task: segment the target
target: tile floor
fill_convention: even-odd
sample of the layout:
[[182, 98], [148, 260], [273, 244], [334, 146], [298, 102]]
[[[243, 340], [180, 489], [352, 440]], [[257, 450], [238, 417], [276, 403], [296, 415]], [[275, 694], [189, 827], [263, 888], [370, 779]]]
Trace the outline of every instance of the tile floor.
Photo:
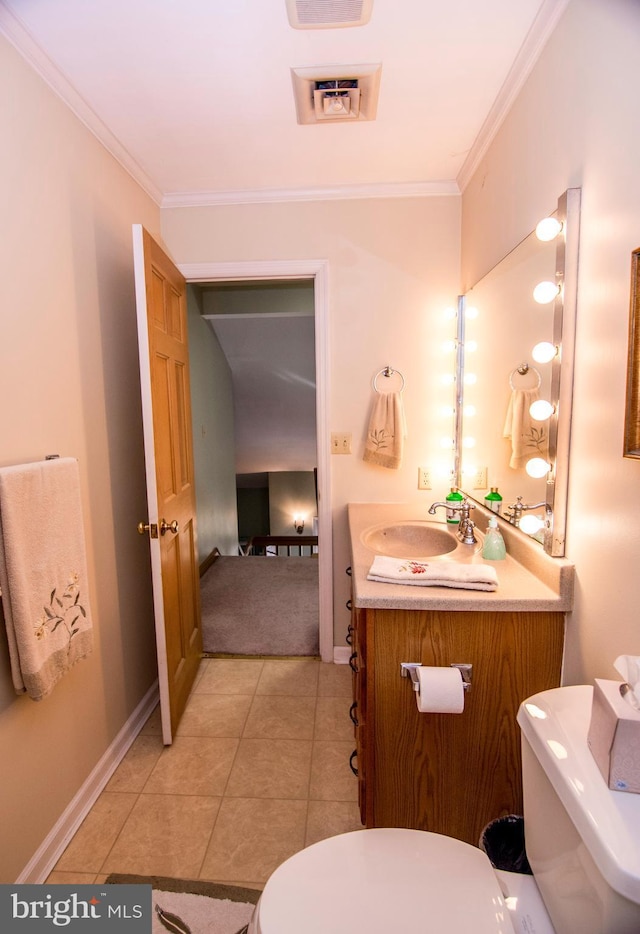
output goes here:
[[289, 856], [308, 845], [333, 834], [361, 828], [357, 805], [357, 784], [348, 762], [355, 742], [348, 712], [351, 701], [350, 667], [324, 663], [314, 659], [204, 659], [173, 745], [162, 746], [158, 709], [152, 715], [56, 865], [47, 881], [76, 883], [101, 881], [110, 873], [153, 874], [192, 879], [202, 879], [261, 888], [273, 870]]

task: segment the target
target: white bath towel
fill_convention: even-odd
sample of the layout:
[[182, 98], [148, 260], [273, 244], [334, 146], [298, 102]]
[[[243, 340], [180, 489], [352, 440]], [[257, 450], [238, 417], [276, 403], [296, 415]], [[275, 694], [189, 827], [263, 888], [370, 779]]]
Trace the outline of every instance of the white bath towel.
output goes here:
[[437, 562], [424, 562], [415, 560], [394, 558], [386, 556], [376, 556], [367, 575], [368, 580], [383, 582], [422, 586], [438, 586], [474, 590], [495, 591], [498, 585], [498, 579], [494, 567], [482, 564], [461, 564], [449, 561]]
[[13, 681], [16, 692], [40, 700], [48, 695], [59, 680], [75, 662], [91, 653], [93, 645], [92, 623], [88, 600], [85, 548], [77, 462], [71, 457], [0, 469], [0, 583]]
[[392, 469], [397, 469], [401, 466], [406, 428], [402, 396], [401, 392], [395, 392], [385, 393], [377, 392], [374, 399], [363, 458], [366, 462]]
[[546, 459], [548, 455], [548, 431], [546, 423], [537, 421], [532, 418], [529, 411], [531, 404], [539, 399], [539, 389], [515, 389], [511, 391], [504, 427], [503, 436], [511, 440], [512, 446], [512, 452], [509, 464], [511, 468], [517, 469], [525, 466], [528, 460], [534, 457], [540, 457]]

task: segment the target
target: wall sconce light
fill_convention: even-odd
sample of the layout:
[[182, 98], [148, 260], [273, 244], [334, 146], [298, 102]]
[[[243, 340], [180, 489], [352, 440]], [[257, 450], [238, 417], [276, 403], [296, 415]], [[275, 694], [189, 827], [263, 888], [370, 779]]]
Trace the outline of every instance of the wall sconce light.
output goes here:
[[542, 281], [533, 289], [533, 297], [536, 302], [540, 304], [550, 304], [560, 292], [561, 288], [559, 284], [549, 281]]
[[545, 217], [537, 224], [535, 232], [537, 237], [540, 241], [547, 242], [555, 239], [562, 230], [564, 225], [555, 217]]
[[304, 530], [304, 516], [296, 514], [293, 519], [294, 528], [297, 534], [301, 534]]

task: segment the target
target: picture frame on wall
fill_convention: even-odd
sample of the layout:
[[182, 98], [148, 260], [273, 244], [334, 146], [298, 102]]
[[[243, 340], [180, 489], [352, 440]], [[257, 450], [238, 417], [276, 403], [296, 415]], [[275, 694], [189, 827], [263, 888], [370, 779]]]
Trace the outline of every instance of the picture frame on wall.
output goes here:
[[623, 456], [640, 459], [640, 247], [631, 253], [631, 274], [630, 297], [629, 332], [625, 424]]

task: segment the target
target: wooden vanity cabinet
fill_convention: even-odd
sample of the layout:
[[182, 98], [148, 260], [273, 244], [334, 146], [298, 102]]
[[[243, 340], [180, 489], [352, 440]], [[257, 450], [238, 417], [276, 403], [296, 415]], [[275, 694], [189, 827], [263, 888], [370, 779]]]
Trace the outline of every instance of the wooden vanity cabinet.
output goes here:
[[[520, 734], [515, 718], [520, 704], [528, 696], [559, 685], [563, 644], [564, 614], [560, 612], [468, 612], [357, 608], [352, 609], [352, 657], [356, 754], [361, 818], [366, 827], [403, 827], [439, 832], [477, 845], [483, 828], [491, 819], [508, 814], [522, 814]], [[420, 662], [424, 665], [448, 666], [452, 663], [472, 663], [472, 687], [466, 694], [463, 714], [419, 713], [410, 679], [401, 677], [401, 662]]]

